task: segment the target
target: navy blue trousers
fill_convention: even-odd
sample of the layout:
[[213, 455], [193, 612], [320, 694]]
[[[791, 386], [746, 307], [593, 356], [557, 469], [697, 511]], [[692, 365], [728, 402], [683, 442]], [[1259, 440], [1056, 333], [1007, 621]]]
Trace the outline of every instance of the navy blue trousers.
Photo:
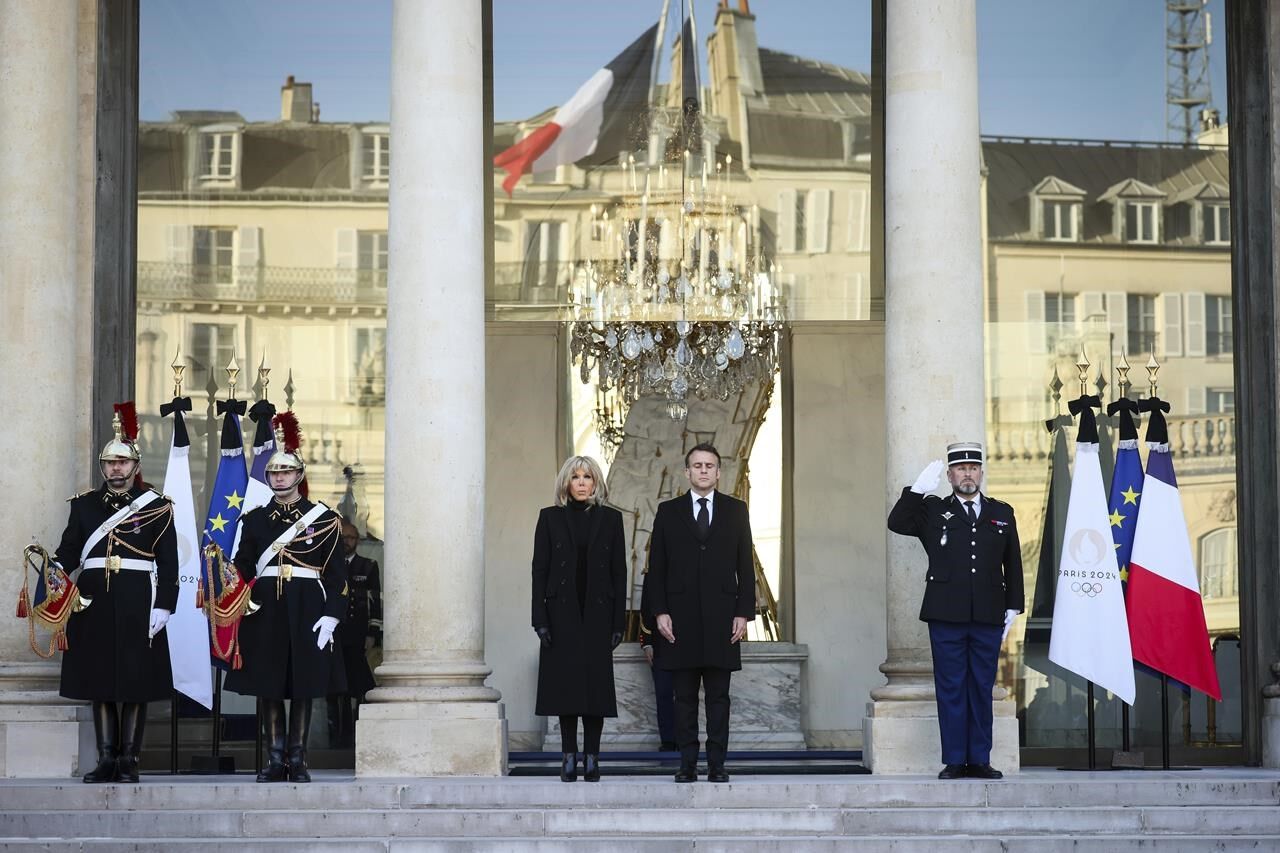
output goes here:
[[928, 623], [942, 748], [943, 764], [987, 764], [991, 758], [993, 716], [992, 695], [1002, 635], [1002, 626], [976, 623], [953, 623], [934, 621]]

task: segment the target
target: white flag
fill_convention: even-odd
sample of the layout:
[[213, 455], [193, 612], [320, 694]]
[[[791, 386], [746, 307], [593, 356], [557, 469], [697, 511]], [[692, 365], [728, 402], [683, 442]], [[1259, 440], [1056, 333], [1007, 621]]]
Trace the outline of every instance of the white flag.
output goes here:
[[1074, 468], [1057, 579], [1049, 655], [1051, 661], [1106, 689], [1132, 706], [1136, 690], [1124, 596], [1112, 537], [1099, 456], [1099, 444], [1077, 441]]
[[199, 565], [200, 555], [189, 463], [190, 446], [180, 410], [174, 412], [175, 428], [163, 491], [174, 503], [174, 522], [178, 553], [180, 586], [177, 608], [166, 625], [174, 688], [210, 710], [213, 703], [213, 691], [208, 620], [204, 609], [196, 607], [196, 592], [200, 569]]

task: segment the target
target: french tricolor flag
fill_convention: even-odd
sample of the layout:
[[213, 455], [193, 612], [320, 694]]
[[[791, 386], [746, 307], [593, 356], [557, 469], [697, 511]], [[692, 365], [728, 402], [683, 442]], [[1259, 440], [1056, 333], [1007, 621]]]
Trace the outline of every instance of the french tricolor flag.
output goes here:
[[1176, 482], [1163, 412], [1169, 405], [1153, 397], [1139, 404], [1151, 412], [1146, 435], [1149, 453], [1128, 575], [1127, 611], [1133, 658], [1154, 670], [1221, 701], [1221, 693], [1185, 520]]
[[638, 139], [647, 142], [647, 130], [644, 125], [658, 27], [656, 23], [603, 68], [586, 81], [572, 97], [558, 109], [552, 120], [495, 157], [494, 166], [508, 172], [502, 186], [509, 196], [525, 173], [546, 171], [558, 166], [590, 158], [588, 165], [597, 165], [615, 160], [620, 152], [634, 148]]

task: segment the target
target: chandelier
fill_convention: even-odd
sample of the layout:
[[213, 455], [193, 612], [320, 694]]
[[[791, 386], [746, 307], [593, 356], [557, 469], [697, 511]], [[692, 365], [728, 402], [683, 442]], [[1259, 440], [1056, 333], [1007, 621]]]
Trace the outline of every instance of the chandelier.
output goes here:
[[636, 177], [634, 157], [629, 158], [628, 186], [611, 209], [591, 206], [591, 228], [601, 247], [596, 257], [577, 268], [571, 288], [573, 309], [570, 350], [583, 384], [595, 380], [601, 398], [613, 401], [607, 416], [596, 411], [598, 434], [611, 451], [622, 441], [620, 423], [630, 405], [643, 395], [662, 395], [672, 420], [687, 418], [689, 397], [726, 400], [753, 382], [770, 381], [777, 367], [778, 340], [785, 317], [774, 267], [763, 266], [758, 207], [739, 204], [729, 197], [732, 156], [716, 163], [712, 180], [704, 163], [700, 180], [688, 178], [690, 155], [686, 150], [677, 186], [668, 189], [666, 164], [645, 174], [642, 189]]

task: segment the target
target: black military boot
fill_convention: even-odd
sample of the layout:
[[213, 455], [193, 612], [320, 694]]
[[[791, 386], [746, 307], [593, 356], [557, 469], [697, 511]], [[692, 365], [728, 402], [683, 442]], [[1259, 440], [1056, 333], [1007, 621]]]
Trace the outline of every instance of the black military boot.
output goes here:
[[561, 782], [576, 782], [578, 775], [578, 769], [577, 752], [562, 752], [562, 763], [560, 776]]
[[92, 702], [92, 710], [98, 759], [98, 763], [94, 769], [83, 776], [84, 783], [105, 783], [117, 781], [118, 777], [119, 737], [119, 722], [117, 708], [114, 702], [96, 702]]
[[307, 698], [292, 699], [289, 718], [288, 749], [289, 780], [296, 783], [309, 783], [311, 779], [306, 762], [306, 747], [311, 715], [311, 700]]
[[256, 776], [256, 781], [260, 783], [285, 782], [288, 777], [288, 769], [285, 763], [285, 719], [284, 704], [282, 700], [261, 699], [260, 703], [262, 715], [264, 734], [268, 750], [268, 765]]
[[118, 763], [119, 782], [137, 783], [139, 779], [139, 762], [146, 719], [146, 703], [122, 703], [120, 715], [121, 719], [121, 748]]

